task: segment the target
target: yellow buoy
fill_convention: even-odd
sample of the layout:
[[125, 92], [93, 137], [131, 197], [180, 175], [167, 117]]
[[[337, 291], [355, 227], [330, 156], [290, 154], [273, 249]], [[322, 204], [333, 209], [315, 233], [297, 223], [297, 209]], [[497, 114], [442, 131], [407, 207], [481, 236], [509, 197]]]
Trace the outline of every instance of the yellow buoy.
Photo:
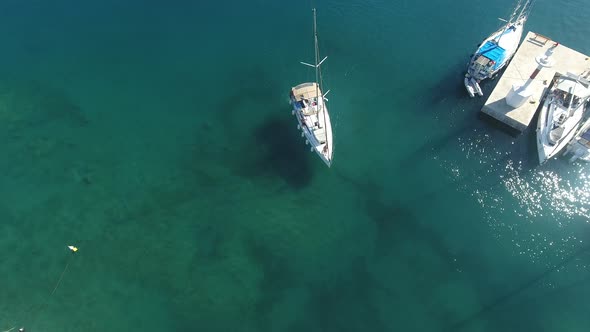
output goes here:
[[70, 245], [67, 247], [73, 252], [77, 252], [78, 250], [78, 248], [74, 246]]

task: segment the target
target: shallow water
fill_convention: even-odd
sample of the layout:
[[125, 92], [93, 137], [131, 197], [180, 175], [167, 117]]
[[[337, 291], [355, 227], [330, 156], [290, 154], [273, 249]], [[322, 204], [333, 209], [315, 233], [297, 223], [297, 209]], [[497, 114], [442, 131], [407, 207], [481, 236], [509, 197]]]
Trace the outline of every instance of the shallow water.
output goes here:
[[[512, 3], [379, 1], [317, 2], [321, 52], [329, 56], [324, 68], [335, 135], [335, 161], [331, 170], [305, 148], [289, 110], [289, 87], [313, 77], [313, 72], [297, 63], [312, 59], [310, 3], [299, 6], [260, 0], [250, 2], [222, 1], [204, 5], [181, 1], [171, 4], [158, 1], [108, 1], [83, 5], [74, 1], [7, 1], [0, 3], [0, 29], [4, 47], [0, 55], [0, 183], [0, 331], [21, 325], [29, 331], [95, 331], [140, 329], [146, 331], [441, 331], [584, 330], [590, 323], [585, 307], [589, 293], [588, 223], [590, 203], [589, 166], [557, 159], [538, 167], [532, 130], [515, 138], [477, 116], [484, 100], [467, 98], [461, 79], [468, 55], [509, 13]], [[589, 55], [587, 9], [581, 0], [562, 4], [538, 0], [526, 27]], [[65, 249], [69, 243], [81, 248], [75, 255]]]

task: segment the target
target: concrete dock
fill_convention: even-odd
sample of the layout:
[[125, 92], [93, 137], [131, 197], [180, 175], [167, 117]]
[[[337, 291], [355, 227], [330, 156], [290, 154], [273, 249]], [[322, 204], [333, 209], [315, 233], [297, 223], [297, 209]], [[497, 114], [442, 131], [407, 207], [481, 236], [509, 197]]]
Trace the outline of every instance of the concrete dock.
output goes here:
[[[590, 64], [588, 56], [557, 43], [549, 38], [533, 32], [528, 32], [525, 38], [519, 47], [511, 62], [505, 70], [481, 111], [488, 115], [520, 132], [524, 131], [530, 124], [548, 87], [556, 73], [564, 74], [568, 72], [578, 75], [583, 74], [587, 80]], [[515, 103], [515, 99], [521, 101]]]

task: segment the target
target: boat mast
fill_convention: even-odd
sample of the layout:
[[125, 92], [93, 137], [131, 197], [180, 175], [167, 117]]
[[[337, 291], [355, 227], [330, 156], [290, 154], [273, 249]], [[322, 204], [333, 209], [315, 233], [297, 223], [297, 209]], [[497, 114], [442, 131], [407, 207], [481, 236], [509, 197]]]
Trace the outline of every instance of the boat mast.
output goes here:
[[[508, 29], [519, 21], [524, 17], [526, 21], [530, 12], [534, 0], [519, 0], [516, 5], [508, 20], [503, 19], [499, 18], [500, 21], [506, 22], [505, 29], [500, 34], [496, 40], [496, 43], [498, 43], [506, 31]], [[523, 2], [524, 1], [524, 5]]]
[[318, 87], [320, 84], [320, 72], [318, 60], [319, 60], [319, 50], [317, 33], [316, 10], [315, 8], [312, 9], [313, 13], [313, 18], [314, 40], [314, 48], [315, 64], [315, 73], [316, 79], [315, 77], [316, 87], [316, 95], [318, 99], [317, 102], [318, 109], [320, 107], [319, 100], [320, 96], [319, 95], [319, 91], [321, 90], [321, 86], [319, 89]]
[[[314, 38], [315, 56], [316, 78], [316, 95], [318, 99], [317, 102], [318, 111], [323, 111], [322, 114], [324, 122], [323, 125], [325, 127], [327, 122], [326, 121], [326, 108], [323, 106], [326, 101], [324, 97], [325, 95], [319, 92], [323, 93], [323, 83], [320, 66], [325, 61], [327, 57], [326, 57], [320, 61], [320, 56], [318, 39], [317, 30], [317, 25], [316, 10], [317, 9], [313, 8], [314, 30]], [[327, 135], [325, 144], [326, 152], [329, 148], [329, 145]], [[321, 98], [321, 104], [319, 103]]]
[[[317, 26], [316, 9], [312, 8], [313, 13], [314, 53], [315, 60], [313, 65], [305, 62], [299, 62], [302, 64], [310, 67], [314, 67], [315, 71], [316, 95], [316, 106], [317, 112], [324, 110], [322, 114], [324, 119], [323, 126], [325, 127], [327, 122], [326, 119], [326, 114], [324, 104], [327, 100], [325, 97], [328, 94], [329, 90], [322, 94], [321, 93], [323, 90], [323, 83], [320, 66], [327, 58], [327, 56], [320, 60], [320, 56], [318, 39], [317, 32]], [[324, 149], [327, 151], [329, 148], [327, 136]], [[322, 128], [322, 124], [318, 123], [318, 127]]]
[[517, 19], [518, 18], [519, 18], [522, 13], [522, 11], [518, 12], [521, 8], [522, 4], [522, 0], [519, 0], [510, 17], [508, 21], [509, 25], [510, 25], [514, 24]]

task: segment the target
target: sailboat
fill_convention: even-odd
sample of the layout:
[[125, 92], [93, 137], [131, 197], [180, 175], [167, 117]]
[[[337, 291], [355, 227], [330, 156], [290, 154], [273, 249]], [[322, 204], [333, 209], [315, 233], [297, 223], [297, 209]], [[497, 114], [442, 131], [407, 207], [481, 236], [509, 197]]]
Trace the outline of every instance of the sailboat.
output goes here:
[[590, 83], [574, 74], [568, 73], [566, 75], [562, 75], [555, 78], [542, 106], [538, 119], [537, 128], [537, 141], [539, 160], [541, 164], [554, 156], [562, 150], [573, 138], [582, 121], [585, 105], [590, 97]]
[[480, 44], [475, 52], [471, 57], [468, 65], [467, 72], [464, 78], [464, 84], [471, 98], [476, 94], [483, 97], [483, 93], [479, 84], [483, 80], [490, 78], [494, 78], [500, 70], [506, 66], [514, 55], [520, 42], [526, 21], [530, 12], [534, 0], [519, 0], [509, 20], [499, 19], [505, 23], [501, 28], [488, 37]]
[[300, 63], [315, 69], [315, 82], [310, 82], [302, 83], [292, 88], [290, 94], [290, 101], [293, 108], [292, 113], [296, 118], [298, 122], [297, 128], [301, 131], [307, 145], [310, 145], [312, 152], [316, 152], [326, 165], [330, 168], [333, 158], [333, 138], [331, 122], [326, 102], [329, 100], [325, 97], [329, 92], [329, 90], [324, 93], [321, 70], [321, 66], [328, 57], [324, 57], [320, 62], [320, 56], [318, 42], [316, 12], [315, 7], [313, 10], [313, 27], [314, 37], [315, 59], [314, 65], [304, 62]]

